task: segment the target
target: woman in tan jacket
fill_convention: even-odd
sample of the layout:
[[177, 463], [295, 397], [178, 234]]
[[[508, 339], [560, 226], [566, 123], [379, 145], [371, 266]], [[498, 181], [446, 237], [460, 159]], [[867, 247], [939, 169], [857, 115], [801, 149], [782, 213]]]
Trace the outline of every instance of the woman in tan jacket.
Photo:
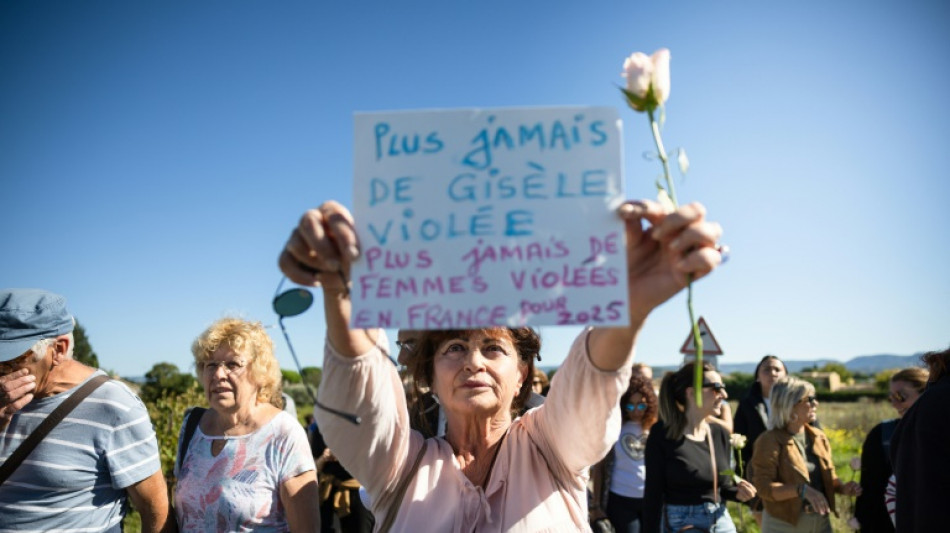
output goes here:
[[774, 385], [771, 394], [772, 411], [769, 420], [770, 429], [756, 440], [750, 467], [753, 482], [764, 504], [762, 533], [810, 532], [832, 533], [829, 512], [835, 512], [834, 493], [853, 496], [860, 494], [860, 486], [854, 482], [843, 483], [836, 475], [829, 440], [821, 430], [810, 425], [816, 418], [817, 401], [814, 388], [810, 383], [794, 378], [783, 378]]

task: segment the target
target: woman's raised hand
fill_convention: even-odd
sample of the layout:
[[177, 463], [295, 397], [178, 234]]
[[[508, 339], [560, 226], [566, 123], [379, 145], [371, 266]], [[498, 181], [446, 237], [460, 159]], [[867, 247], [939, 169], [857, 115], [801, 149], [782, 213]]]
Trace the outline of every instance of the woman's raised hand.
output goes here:
[[722, 255], [717, 243], [723, 232], [719, 224], [707, 221], [705, 208], [697, 203], [685, 205], [668, 214], [659, 203], [648, 201], [636, 201], [623, 204], [618, 213], [625, 222], [627, 234], [627, 263], [631, 317], [635, 320], [643, 320], [650, 311], [670, 298], [686, 286], [690, 279], [695, 280], [705, 276], [722, 262]]
[[283, 273], [292, 281], [298, 284], [308, 286], [322, 286], [326, 290], [345, 290], [349, 275], [350, 265], [360, 254], [359, 242], [355, 231], [353, 217], [347, 208], [332, 199], [305, 213], [289, 238], [279, 258], [279, 265]]

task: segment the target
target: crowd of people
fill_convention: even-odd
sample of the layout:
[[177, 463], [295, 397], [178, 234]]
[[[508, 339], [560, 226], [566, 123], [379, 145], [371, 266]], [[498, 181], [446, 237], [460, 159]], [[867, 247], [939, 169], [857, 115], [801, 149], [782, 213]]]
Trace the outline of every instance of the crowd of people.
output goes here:
[[[636, 340], [649, 312], [720, 264], [719, 229], [695, 203], [672, 212], [652, 202], [628, 202], [617, 211], [627, 230], [629, 327], [586, 329], [577, 337], [553, 379], [535, 367], [542, 341], [533, 328], [489, 327], [471, 330], [399, 331], [395, 366], [383, 330], [350, 329], [349, 266], [361, 253], [351, 213], [334, 201], [306, 213], [283, 249], [279, 262], [283, 273], [297, 284], [322, 288], [327, 333], [318, 408], [306, 428], [282, 408], [281, 375], [270, 338], [261, 324], [237, 318], [220, 319], [199, 335], [192, 345], [195, 369], [209, 407], [190, 409], [179, 432], [173, 491], [166, 486], [155, 435], [144, 405], [126, 386], [72, 359], [74, 323], [62, 297], [43, 290], [9, 289], [0, 292], [0, 531], [119, 532], [129, 501], [142, 516], [142, 531], [454, 531], [506, 531], [735, 532], [726, 500], [748, 506], [764, 532], [830, 532], [836, 494], [858, 497], [855, 513], [864, 531], [938, 531], [948, 516], [939, 501], [950, 492], [950, 423], [942, 411], [950, 402], [950, 350], [925, 355], [926, 368], [906, 369], [892, 376], [889, 398], [899, 417], [876, 426], [864, 442], [861, 484], [837, 477], [828, 438], [821, 429], [814, 385], [791, 376], [780, 358], [766, 355], [755, 370], [755, 382], [732, 415], [723, 378], [712, 365], [689, 363], [663, 376], [657, 393], [650, 367], [633, 362]], [[733, 449], [734, 435], [745, 435], [748, 444]], [[701, 390], [694, 389], [696, 372], [702, 373]]]

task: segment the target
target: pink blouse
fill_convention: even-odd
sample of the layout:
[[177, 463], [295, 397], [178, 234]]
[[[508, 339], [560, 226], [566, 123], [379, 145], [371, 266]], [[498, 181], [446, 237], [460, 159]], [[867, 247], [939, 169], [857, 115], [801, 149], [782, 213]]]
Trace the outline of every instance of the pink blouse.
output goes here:
[[391, 532], [437, 531], [442, 532], [521, 532], [588, 531], [586, 490], [589, 467], [606, 455], [621, 427], [619, 400], [630, 378], [630, 364], [613, 373], [594, 368], [586, 351], [587, 330], [576, 339], [565, 362], [554, 376], [546, 403], [514, 421], [498, 453], [486, 489], [474, 486], [462, 473], [451, 446], [442, 438], [432, 438], [401, 503], [394, 501], [396, 487], [410, 468], [424, 441], [421, 435], [410, 428], [403, 387], [393, 363], [376, 348], [356, 358], [344, 358], [327, 343], [323, 377], [318, 399], [330, 407], [359, 414], [363, 423], [358, 426], [317, 409], [316, 416], [325, 440], [344, 466], [359, 480], [371, 497], [378, 528], [392, 505], [401, 505]]

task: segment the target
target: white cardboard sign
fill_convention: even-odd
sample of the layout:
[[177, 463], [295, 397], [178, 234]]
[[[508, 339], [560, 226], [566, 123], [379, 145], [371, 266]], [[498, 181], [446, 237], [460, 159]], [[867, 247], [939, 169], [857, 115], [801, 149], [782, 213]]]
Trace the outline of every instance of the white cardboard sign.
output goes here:
[[550, 108], [459, 109], [453, 110], [364, 113], [355, 115], [354, 217], [363, 255], [352, 267], [352, 326], [415, 329], [468, 329], [477, 327], [572, 324], [621, 325], [629, 324], [625, 267], [625, 232], [615, 212], [623, 199], [620, 120], [615, 109], [603, 107], [562, 107]]

